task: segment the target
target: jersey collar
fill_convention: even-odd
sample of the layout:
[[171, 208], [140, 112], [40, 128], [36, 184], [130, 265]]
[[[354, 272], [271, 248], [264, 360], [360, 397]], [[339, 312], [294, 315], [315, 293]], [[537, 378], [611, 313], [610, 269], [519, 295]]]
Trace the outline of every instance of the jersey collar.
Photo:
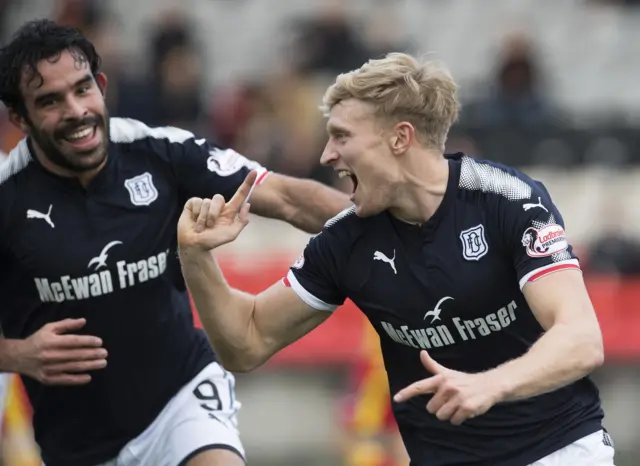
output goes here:
[[95, 177], [91, 182], [89, 186], [85, 189], [76, 178], [58, 175], [45, 168], [38, 159], [33, 148], [31, 138], [26, 138], [27, 147], [31, 156], [33, 163], [38, 167], [39, 171], [67, 188], [70, 189], [82, 191], [86, 194], [90, 194], [95, 192], [103, 187], [111, 184], [115, 178], [115, 168], [117, 164], [118, 153], [116, 145], [110, 140], [107, 149], [108, 152], [106, 164]]
[[445, 155], [448, 161], [449, 169], [449, 173], [447, 185], [442, 201], [432, 216], [422, 225], [413, 225], [402, 221], [396, 218], [392, 215], [388, 213], [389, 217], [396, 226], [401, 230], [408, 230], [419, 233], [419, 235], [423, 240], [429, 238], [434, 234], [441, 222], [446, 216], [449, 211], [452, 204], [455, 199], [460, 173], [460, 165], [459, 160], [463, 154], [456, 154], [452, 155]]

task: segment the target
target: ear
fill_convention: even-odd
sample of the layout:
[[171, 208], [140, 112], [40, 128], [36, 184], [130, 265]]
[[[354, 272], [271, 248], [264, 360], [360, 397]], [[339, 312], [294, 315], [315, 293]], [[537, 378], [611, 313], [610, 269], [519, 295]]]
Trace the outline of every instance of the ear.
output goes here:
[[104, 96], [106, 96], [106, 92], [108, 80], [106, 75], [104, 73], [100, 72], [95, 77], [98, 86]]
[[29, 126], [27, 121], [25, 117], [21, 116], [15, 109], [10, 108], [8, 111], [8, 117], [10, 122], [24, 133], [26, 134], [29, 130]]
[[413, 143], [415, 139], [415, 129], [411, 123], [403, 121], [394, 125], [391, 131], [390, 144], [391, 149], [394, 155], [401, 155], [406, 152]]

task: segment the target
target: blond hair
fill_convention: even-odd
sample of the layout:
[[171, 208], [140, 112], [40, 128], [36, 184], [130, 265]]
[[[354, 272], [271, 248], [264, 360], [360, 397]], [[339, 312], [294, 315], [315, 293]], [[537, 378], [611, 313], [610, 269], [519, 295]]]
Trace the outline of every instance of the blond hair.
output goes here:
[[422, 62], [410, 55], [402, 53], [392, 53], [381, 59], [370, 60], [358, 69], [338, 76], [334, 84], [328, 88], [323, 98], [322, 110], [327, 113], [340, 102], [352, 98], [373, 104], [377, 115], [395, 122], [406, 121], [414, 126], [418, 138], [423, 144], [443, 150], [449, 130], [458, 118], [460, 107], [456, 94], [457, 86], [446, 67], [438, 62], [432, 61]]

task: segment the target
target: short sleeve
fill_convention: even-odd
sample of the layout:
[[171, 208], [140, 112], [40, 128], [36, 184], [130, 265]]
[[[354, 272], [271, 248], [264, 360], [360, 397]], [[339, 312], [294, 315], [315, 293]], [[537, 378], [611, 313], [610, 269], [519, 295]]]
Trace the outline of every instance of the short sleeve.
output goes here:
[[331, 312], [344, 303], [346, 296], [341, 290], [340, 281], [340, 260], [343, 255], [339, 252], [344, 246], [340, 244], [338, 237], [329, 229], [325, 229], [321, 233], [311, 238], [298, 260], [291, 266], [287, 275], [283, 280], [286, 286], [291, 287], [305, 303], [317, 310], [327, 311]]
[[231, 149], [220, 147], [186, 130], [172, 126], [150, 127], [139, 121], [131, 119], [114, 117], [110, 119], [110, 137], [113, 142], [138, 149], [153, 153], [169, 163], [183, 197], [211, 197], [215, 194], [221, 194], [227, 199], [231, 198], [251, 170], [258, 170], [256, 185], [261, 183], [268, 174], [267, 170], [258, 163], [250, 160]]
[[531, 180], [531, 198], [523, 201], [512, 201], [504, 199], [502, 203], [500, 227], [515, 268], [521, 290], [528, 282], [534, 281], [542, 277], [560, 270], [581, 268], [567, 237], [564, 221], [547, 190], [542, 183]]
[[268, 174], [267, 170], [258, 163], [250, 160], [232, 149], [215, 146], [203, 138], [193, 137], [185, 140], [180, 144], [172, 144], [170, 156], [178, 179], [178, 183], [187, 197], [211, 197], [215, 194], [222, 194], [227, 200], [231, 198], [251, 170], [258, 170], [256, 185], [260, 184]]

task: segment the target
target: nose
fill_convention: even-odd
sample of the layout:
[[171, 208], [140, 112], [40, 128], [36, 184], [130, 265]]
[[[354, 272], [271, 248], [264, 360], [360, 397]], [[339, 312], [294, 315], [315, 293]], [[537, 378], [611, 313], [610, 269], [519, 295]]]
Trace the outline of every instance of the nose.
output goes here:
[[323, 165], [330, 165], [338, 160], [339, 155], [331, 143], [330, 140], [325, 147], [320, 159], [320, 163]]
[[82, 119], [84, 117], [88, 114], [88, 111], [81, 101], [73, 97], [67, 98], [67, 104], [65, 110], [65, 119], [74, 120]]

